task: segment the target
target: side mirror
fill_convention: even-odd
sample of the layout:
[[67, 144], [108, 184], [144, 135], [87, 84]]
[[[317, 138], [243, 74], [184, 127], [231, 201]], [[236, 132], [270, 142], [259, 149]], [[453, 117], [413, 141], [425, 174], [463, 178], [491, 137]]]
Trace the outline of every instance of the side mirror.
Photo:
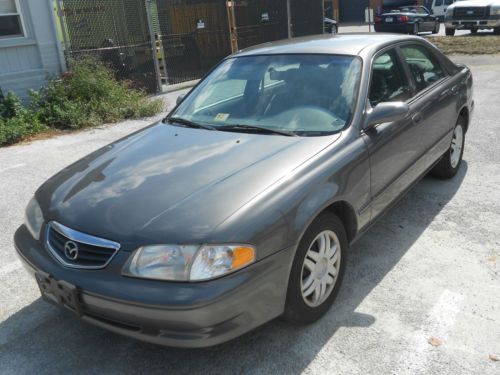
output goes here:
[[393, 122], [398, 121], [403, 119], [407, 116], [409, 112], [409, 107], [407, 103], [401, 102], [382, 102], [377, 105], [372, 109], [368, 111], [365, 122], [364, 129], [367, 130], [373, 127], [378, 124], [389, 122]]
[[182, 94], [178, 96], [176, 102], [177, 106], [178, 105], [184, 100], [185, 96], [185, 94]]

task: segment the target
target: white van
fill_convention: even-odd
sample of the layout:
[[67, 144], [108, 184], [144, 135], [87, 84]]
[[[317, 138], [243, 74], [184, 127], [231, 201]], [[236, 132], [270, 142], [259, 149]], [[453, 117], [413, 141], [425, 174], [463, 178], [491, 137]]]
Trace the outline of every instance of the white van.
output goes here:
[[432, 0], [431, 9], [432, 10], [434, 15], [438, 17], [440, 20], [444, 20], [444, 15], [445, 17], [446, 10], [450, 4], [451, 5], [458, 0]]

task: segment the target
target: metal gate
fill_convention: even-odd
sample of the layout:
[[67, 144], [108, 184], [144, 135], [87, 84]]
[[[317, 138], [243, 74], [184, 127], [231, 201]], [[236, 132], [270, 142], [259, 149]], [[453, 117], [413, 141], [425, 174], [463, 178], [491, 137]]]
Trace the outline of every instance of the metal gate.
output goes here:
[[323, 33], [323, 0], [91, 0], [55, 0], [58, 7], [59, 24], [69, 65], [75, 59], [85, 56], [92, 56], [104, 62], [113, 69], [117, 78], [131, 81], [134, 86], [150, 93], [161, 92], [164, 84], [175, 84], [201, 78], [219, 61], [231, 53], [232, 41], [237, 41], [238, 50], [257, 44], [295, 36]]
[[323, 34], [323, 21], [324, 15], [323, 4], [323, 0], [290, 0], [291, 18], [291, 31], [292, 37], [296, 37], [319, 34]]
[[369, 0], [351, 0], [347, 1], [340, 1], [340, 22], [365, 22], [365, 8], [369, 6]]
[[156, 0], [160, 33], [159, 38], [161, 42], [165, 59], [166, 79], [169, 85], [200, 78], [220, 60], [231, 53], [226, 5], [225, 0]]
[[256, 44], [288, 38], [287, 0], [237, 0], [234, 1], [238, 48], [243, 49]]
[[155, 93], [159, 90], [148, 20], [144, 1], [130, 0], [58, 0], [57, 4], [62, 36], [64, 40], [65, 53], [70, 66], [72, 59], [78, 59], [84, 56], [91, 56], [102, 61], [113, 69], [118, 79], [127, 79], [136, 87], [151, 93]]

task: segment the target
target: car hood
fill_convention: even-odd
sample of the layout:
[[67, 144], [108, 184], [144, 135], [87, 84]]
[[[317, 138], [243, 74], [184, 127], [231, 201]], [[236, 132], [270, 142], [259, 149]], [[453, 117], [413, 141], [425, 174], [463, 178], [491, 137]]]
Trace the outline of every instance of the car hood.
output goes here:
[[336, 140], [339, 136], [311, 137], [293, 137], [212, 131], [171, 126], [159, 123], [114, 143], [89, 155], [65, 169], [47, 181], [37, 192], [37, 198], [42, 208], [46, 220], [55, 220], [67, 226], [80, 231], [119, 242], [126, 247], [140, 242], [155, 243], [171, 242], [175, 243], [202, 242], [225, 219], [258, 194], [286, 176], [297, 167]]
[[463, 7], [479, 7], [496, 6], [500, 6], [500, 0], [471, 0], [469, 1], [460, 1], [456, 2], [449, 6], [452, 8]]

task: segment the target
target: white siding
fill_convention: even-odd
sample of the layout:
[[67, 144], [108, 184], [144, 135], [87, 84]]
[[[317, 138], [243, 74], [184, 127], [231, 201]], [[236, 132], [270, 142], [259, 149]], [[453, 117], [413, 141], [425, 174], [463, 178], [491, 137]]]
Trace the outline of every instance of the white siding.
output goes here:
[[62, 71], [61, 60], [57, 44], [56, 31], [53, 22], [52, 0], [19, 0], [26, 30], [26, 38], [0, 39], [0, 88], [5, 92], [11, 90], [25, 99], [29, 89], [38, 89], [45, 83], [48, 76], [58, 75]]

